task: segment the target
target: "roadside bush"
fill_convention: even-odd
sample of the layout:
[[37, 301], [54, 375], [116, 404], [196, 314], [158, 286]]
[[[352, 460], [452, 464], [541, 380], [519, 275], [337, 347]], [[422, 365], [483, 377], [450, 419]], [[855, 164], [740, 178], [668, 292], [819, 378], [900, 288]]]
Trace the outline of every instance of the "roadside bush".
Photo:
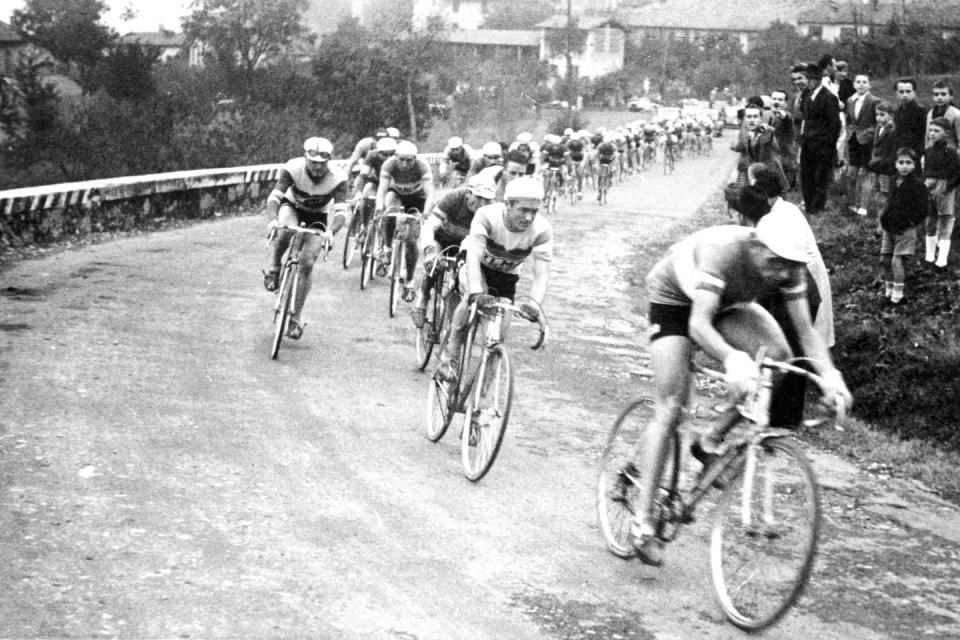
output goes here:
[[589, 122], [582, 114], [576, 111], [571, 112], [569, 119], [566, 111], [550, 122], [547, 129], [548, 133], [554, 133], [561, 136], [568, 126], [576, 131], [588, 128]]

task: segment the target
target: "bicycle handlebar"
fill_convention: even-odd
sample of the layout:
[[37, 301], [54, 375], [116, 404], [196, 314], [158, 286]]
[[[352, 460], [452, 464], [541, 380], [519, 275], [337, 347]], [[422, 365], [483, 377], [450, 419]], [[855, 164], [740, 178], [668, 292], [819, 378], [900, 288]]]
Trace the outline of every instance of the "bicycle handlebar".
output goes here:
[[[326, 233], [326, 226], [324, 223], [316, 222], [309, 227], [305, 226], [281, 225], [277, 224], [272, 226], [267, 240], [272, 240], [278, 230], [283, 229], [302, 234], [307, 234], [319, 236], [324, 236]], [[332, 240], [328, 238], [324, 243], [321, 249], [323, 253], [322, 258], [325, 263], [333, 246]]]
[[538, 317], [535, 319], [528, 315], [521, 306], [515, 303], [496, 301], [480, 307], [475, 299], [472, 305], [476, 311], [486, 315], [496, 314], [497, 310], [510, 311], [522, 318], [527, 320], [532, 323], [537, 322], [539, 334], [537, 340], [530, 348], [533, 350], [539, 350], [545, 347], [549, 336], [549, 326], [546, 321], [545, 315], [541, 306], [530, 298], [531, 302], [538, 307], [540, 311]]

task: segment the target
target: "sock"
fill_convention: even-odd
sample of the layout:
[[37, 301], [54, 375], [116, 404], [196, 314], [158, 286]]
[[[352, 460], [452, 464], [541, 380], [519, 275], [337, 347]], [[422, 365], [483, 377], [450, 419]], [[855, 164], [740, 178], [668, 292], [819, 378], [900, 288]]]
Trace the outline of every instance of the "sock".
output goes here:
[[947, 239], [948, 240], [939, 240], [937, 244], [938, 252], [937, 259], [935, 264], [939, 267], [946, 267], [951, 244], [951, 240]]
[[925, 248], [926, 248], [925, 259], [926, 262], [934, 262], [935, 256], [935, 249], [936, 251], [938, 237], [935, 235], [927, 235], [925, 238], [926, 243]]
[[898, 303], [902, 300], [904, 292], [904, 283], [898, 283], [894, 282], [892, 292], [890, 298], [891, 302]]

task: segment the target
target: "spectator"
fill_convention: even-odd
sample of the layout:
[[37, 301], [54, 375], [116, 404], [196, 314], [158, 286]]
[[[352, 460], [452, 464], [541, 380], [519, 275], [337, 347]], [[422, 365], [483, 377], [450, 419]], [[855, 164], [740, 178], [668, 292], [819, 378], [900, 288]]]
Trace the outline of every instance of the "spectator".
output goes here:
[[890, 180], [895, 171], [896, 151], [893, 118], [894, 109], [891, 103], [882, 100], [876, 107], [876, 114], [877, 126], [873, 141], [870, 160], [868, 168], [872, 175], [873, 200], [876, 211], [880, 212], [885, 209], [890, 189]]
[[782, 169], [779, 150], [771, 126], [762, 123], [763, 114], [762, 109], [754, 104], [748, 103], [744, 110], [744, 133], [731, 148], [740, 153], [737, 169], [738, 173], [738, 183], [747, 185], [747, 168], [753, 163], [760, 162], [774, 170], [781, 178], [784, 188], [788, 185]]
[[[926, 119], [927, 132], [929, 133], [929, 125], [933, 119], [941, 117], [946, 118], [951, 126], [946, 139], [948, 146], [958, 148], [958, 134], [960, 134], [960, 110], [952, 104], [952, 88], [946, 80], [940, 79], [933, 84], [933, 106], [927, 114]], [[926, 138], [926, 145], [930, 146], [929, 134]]]
[[828, 54], [824, 54], [820, 59], [817, 66], [819, 67], [821, 75], [821, 81], [822, 85], [830, 90], [839, 99], [839, 84], [836, 79], [836, 65], [834, 57]]
[[808, 93], [803, 100], [803, 123], [801, 133], [800, 171], [802, 195], [807, 215], [816, 215], [822, 213], [825, 208], [837, 152], [836, 147], [841, 127], [839, 103], [835, 95], [825, 88], [821, 81], [822, 77], [821, 70], [817, 65], [807, 65], [806, 72]]
[[797, 185], [796, 177], [798, 172], [797, 153], [795, 142], [795, 129], [793, 117], [787, 110], [787, 103], [788, 99], [786, 91], [780, 89], [776, 89], [771, 92], [772, 107], [770, 124], [773, 128], [774, 138], [779, 148], [781, 164], [789, 189], [796, 189]]
[[916, 101], [916, 80], [907, 76], [897, 80], [896, 89], [900, 102], [894, 112], [895, 138], [895, 148], [907, 147], [913, 149], [918, 158], [922, 156], [924, 147], [926, 122], [926, 109]]
[[807, 91], [807, 87], [806, 70], [808, 66], [806, 63], [797, 63], [791, 69], [791, 82], [794, 88], [794, 97], [791, 104], [791, 111], [794, 121], [794, 131], [800, 132], [803, 117], [802, 114], [802, 105], [804, 96]]
[[885, 297], [895, 304], [899, 304], [903, 298], [905, 278], [904, 259], [914, 255], [916, 250], [916, 225], [924, 219], [929, 206], [928, 193], [917, 171], [917, 156], [912, 149], [904, 147], [897, 150], [895, 163], [897, 175], [891, 186], [889, 200], [880, 216], [882, 235], [880, 255]]
[[930, 193], [931, 206], [926, 225], [925, 261], [933, 262], [936, 253], [936, 266], [941, 268], [946, 267], [951, 243], [951, 237], [954, 225], [955, 190], [960, 182], [960, 160], [955, 149], [949, 147], [946, 139], [951, 126], [947, 118], [939, 117], [931, 121], [929, 131], [931, 146], [926, 149], [923, 161], [925, 184]]
[[876, 106], [881, 101], [870, 93], [870, 77], [864, 73], [858, 73], [853, 82], [855, 93], [848, 98], [845, 107], [847, 138], [847, 203], [850, 210], [862, 216], [866, 216], [869, 197], [868, 167], [871, 157], [873, 139], [876, 129]]
[[835, 61], [835, 77], [838, 84], [838, 97], [842, 104], [846, 104], [846, 102], [855, 92], [854, 81], [850, 79], [848, 65], [846, 61]]

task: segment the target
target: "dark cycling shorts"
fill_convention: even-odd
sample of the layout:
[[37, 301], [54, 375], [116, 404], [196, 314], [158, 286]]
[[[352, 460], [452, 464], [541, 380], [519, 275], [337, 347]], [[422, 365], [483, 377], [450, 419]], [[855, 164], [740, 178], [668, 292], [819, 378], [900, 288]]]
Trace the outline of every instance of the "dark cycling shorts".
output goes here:
[[571, 154], [571, 160], [578, 163], [583, 161], [584, 160], [584, 156], [581, 152], [581, 154]]
[[519, 275], [498, 271], [490, 268], [485, 265], [481, 265], [481, 271], [489, 294], [513, 300], [516, 294], [516, 285], [519, 279]]
[[651, 334], [650, 338], [651, 342], [663, 337], [673, 336], [690, 337], [688, 328], [691, 309], [690, 305], [671, 305], [651, 303], [649, 309], [649, 318]]
[[397, 195], [405, 211], [406, 211], [414, 207], [418, 212], [423, 213], [426, 202], [426, 194], [422, 192], [411, 194], [401, 194], [391, 187], [387, 190]]
[[285, 198], [281, 202], [281, 206], [286, 206], [293, 210], [296, 214], [298, 223], [302, 224], [309, 227], [317, 223], [321, 223], [326, 229], [327, 223], [327, 211], [315, 212], [310, 212], [298, 208], [290, 201]]

